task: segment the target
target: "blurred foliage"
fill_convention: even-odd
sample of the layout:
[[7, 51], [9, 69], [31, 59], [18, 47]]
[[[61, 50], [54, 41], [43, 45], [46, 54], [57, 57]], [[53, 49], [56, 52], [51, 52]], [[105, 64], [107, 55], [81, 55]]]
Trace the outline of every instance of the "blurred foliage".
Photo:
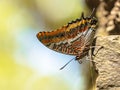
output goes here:
[[27, 67], [20, 65], [16, 64], [13, 60], [13, 58], [9, 55], [6, 54], [8, 53], [2, 53], [4, 54], [0, 54], [0, 90], [23, 90], [25, 87], [24, 86], [29, 78], [33, 75], [33, 71]]
[[[36, 81], [35, 79], [31, 82], [33, 82], [32, 85], [30, 83], [29, 86], [25, 89], [30, 90], [72, 90], [64, 83], [66, 82], [64, 82], [61, 80], [60, 80], [54, 76], [45, 76], [47, 77], [40, 78], [36, 78]], [[34, 82], [34, 80], [35, 80], [35, 81]], [[59, 82], [58, 83], [58, 81], [59, 81]], [[38, 86], [39, 86], [39, 87], [38, 88]]]
[[71, 21], [77, 19], [75, 18], [80, 18], [81, 14], [81, 11], [83, 11], [82, 7], [84, 6], [84, 2], [83, 4], [82, 0], [37, 0], [38, 11], [45, 23], [46, 27], [48, 27], [52, 29], [55, 29], [60, 27], [64, 25], [65, 24], [66, 24]]
[[[44, 76], [46, 77], [37, 76], [38, 74], [33, 70], [25, 64], [23, 65], [19, 63], [17, 63], [14, 55], [18, 48], [20, 49], [20, 48], [17, 42], [19, 42], [20, 41], [16, 41], [16, 37], [19, 36], [19, 32], [23, 31], [24, 33], [27, 27], [28, 28], [36, 28], [40, 29], [44, 27], [44, 26], [40, 28], [39, 24], [41, 23], [42, 25], [42, 20], [46, 23], [45, 24], [46, 26], [55, 28], [62, 25], [68, 21], [68, 20], [72, 20], [74, 18], [79, 17], [81, 11], [79, 3], [79, 0], [76, 0], [75, 2], [72, 0], [59, 0], [61, 1], [55, 0], [8, 0], [1, 0], [0, 3], [0, 90], [70, 90], [71, 85], [68, 88], [68, 84], [66, 84], [65, 80], [56, 78], [53, 77], [55, 76]], [[24, 56], [23, 58], [22, 56], [23, 60], [21, 60], [21, 61], [25, 60]], [[41, 21], [40, 19], [43, 18], [42, 19]]]

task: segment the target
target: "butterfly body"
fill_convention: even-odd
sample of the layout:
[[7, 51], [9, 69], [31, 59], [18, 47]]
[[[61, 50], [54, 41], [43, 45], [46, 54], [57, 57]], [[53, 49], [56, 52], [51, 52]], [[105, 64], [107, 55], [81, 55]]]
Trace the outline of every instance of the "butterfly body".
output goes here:
[[76, 56], [76, 60], [80, 60], [81, 59], [85, 56], [87, 55], [93, 40], [95, 33], [95, 28], [97, 23], [97, 19], [91, 16], [89, 17], [84, 18], [84, 15], [82, 15], [80, 19], [76, 19], [76, 20], [71, 22], [66, 25], [65, 24], [62, 28], [49, 32], [39, 32], [37, 35], [37, 37], [39, 40], [41, 42], [46, 46], [51, 49], [58, 52], [65, 54], [72, 55]]

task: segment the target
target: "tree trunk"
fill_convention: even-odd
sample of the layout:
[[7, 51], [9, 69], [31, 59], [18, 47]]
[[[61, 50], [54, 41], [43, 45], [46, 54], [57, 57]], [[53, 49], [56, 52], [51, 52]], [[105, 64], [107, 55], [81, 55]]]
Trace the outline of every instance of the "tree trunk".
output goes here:
[[[95, 81], [95, 90], [120, 90], [120, 0], [85, 0], [86, 2], [86, 3], [91, 10], [94, 8], [96, 8], [96, 16], [98, 20], [98, 26], [96, 36], [97, 36], [96, 43], [96, 47], [94, 51], [94, 53], [98, 53], [93, 57], [93, 60], [94, 64], [93, 63], [94, 68], [96, 71], [98, 75]], [[100, 49], [98, 48], [101, 48], [97, 46], [104, 46]], [[93, 76], [95, 76], [94, 74]]]
[[98, 74], [98, 76], [96, 80], [96, 90], [120, 90], [120, 35], [111, 35], [113, 36], [98, 37], [96, 41], [96, 45], [98, 46], [102, 46], [104, 47], [98, 50], [98, 48], [95, 49], [94, 53], [97, 53], [94, 58], [94, 65], [96, 70]]

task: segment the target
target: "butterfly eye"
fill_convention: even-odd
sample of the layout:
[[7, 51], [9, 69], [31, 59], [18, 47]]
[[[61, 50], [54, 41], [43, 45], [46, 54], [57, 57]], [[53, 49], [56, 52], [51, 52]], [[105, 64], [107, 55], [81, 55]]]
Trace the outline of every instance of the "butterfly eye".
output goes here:
[[93, 18], [90, 23], [92, 25], [96, 25], [97, 21], [97, 19]]

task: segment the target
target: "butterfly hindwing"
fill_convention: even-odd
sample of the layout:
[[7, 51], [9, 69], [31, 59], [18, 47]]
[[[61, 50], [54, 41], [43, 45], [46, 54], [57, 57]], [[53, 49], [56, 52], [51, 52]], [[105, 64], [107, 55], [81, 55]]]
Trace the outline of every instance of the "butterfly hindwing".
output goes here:
[[83, 15], [81, 19], [77, 19], [76, 21], [71, 21], [73, 22], [69, 23], [61, 28], [54, 31], [48, 32], [39, 32], [37, 35], [37, 37], [39, 40], [41, 42], [46, 46], [51, 49], [64, 54], [75, 55], [75, 56], [78, 55], [84, 51], [86, 45], [91, 43], [91, 41], [94, 37], [94, 26], [95, 28], [97, 21], [96, 22], [94, 18], [92, 18], [86, 17], [85, 19]]

